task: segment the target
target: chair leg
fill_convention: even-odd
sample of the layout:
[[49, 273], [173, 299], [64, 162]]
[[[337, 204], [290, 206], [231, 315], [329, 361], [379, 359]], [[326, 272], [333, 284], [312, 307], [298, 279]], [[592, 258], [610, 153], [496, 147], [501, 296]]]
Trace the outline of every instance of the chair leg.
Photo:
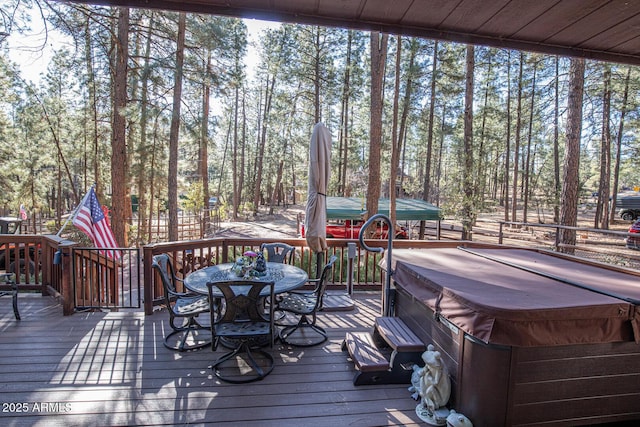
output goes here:
[[212, 369], [216, 370], [218, 366], [228, 360], [236, 356], [242, 350], [242, 346], [239, 346], [234, 349], [233, 350], [226, 353], [219, 357], [212, 365]]
[[[190, 318], [188, 324], [183, 327], [175, 327], [172, 320], [170, 323], [174, 331], [167, 335], [164, 340], [165, 347], [169, 349], [182, 352], [199, 349], [207, 346], [211, 344], [211, 340], [210, 329], [199, 324], [195, 318]], [[196, 337], [196, 332], [200, 331], [210, 332], [203, 338]], [[191, 335], [193, 343], [187, 342]], [[176, 337], [177, 334], [182, 334], [180, 338]]]
[[[304, 314], [296, 325], [285, 326], [280, 332], [279, 336], [281, 341], [286, 344], [299, 347], [308, 347], [318, 345], [324, 342], [328, 339], [326, 331], [321, 327], [316, 325], [315, 322], [310, 322]], [[314, 331], [316, 336], [315, 337], [306, 337], [303, 331], [308, 329]], [[298, 340], [292, 339], [292, 334], [296, 332], [303, 336], [303, 340]]]
[[[216, 377], [225, 382], [238, 384], [251, 382], [261, 380], [267, 376], [273, 369], [274, 365], [274, 360], [272, 355], [264, 350], [258, 349], [252, 350], [248, 342], [244, 341], [230, 352], [223, 355], [214, 362], [211, 367]], [[245, 353], [248, 363], [251, 368], [251, 372], [255, 372], [255, 375], [248, 375], [240, 371], [239, 368], [224, 368], [225, 373], [220, 365]], [[264, 367], [260, 366], [254, 356], [255, 353], [262, 355], [267, 362], [267, 366]], [[235, 375], [228, 372], [235, 371]]]
[[21, 320], [20, 314], [18, 308], [18, 293], [17, 289], [13, 291], [12, 301], [14, 314], [16, 320]]

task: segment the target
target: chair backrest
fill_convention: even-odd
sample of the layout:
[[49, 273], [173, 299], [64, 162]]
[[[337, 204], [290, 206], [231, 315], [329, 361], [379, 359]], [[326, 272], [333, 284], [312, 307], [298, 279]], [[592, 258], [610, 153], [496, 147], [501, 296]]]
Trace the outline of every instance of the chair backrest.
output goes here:
[[270, 262], [292, 264], [293, 258], [294, 253], [295, 255], [295, 248], [292, 246], [285, 243], [276, 242], [274, 243], [263, 243], [261, 246], [261, 251], [264, 251], [266, 248], [267, 254], [266, 260]]
[[[269, 313], [265, 315], [263, 302], [265, 297], [269, 297], [270, 301], [274, 301], [274, 295], [275, 283], [250, 280], [232, 280], [207, 283], [211, 308], [211, 326], [223, 324], [248, 324], [254, 322], [268, 322], [270, 326], [270, 334], [271, 342], [273, 346], [274, 314], [273, 304], [268, 304]], [[223, 294], [223, 300], [220, 304], [217, 297], [213, 291], [214, 286]], [[268, 295], [260, 295], [266, 287], [270, 288]], [[243, 336], [251, 335], [251, 328], [247, 328], [247, 332], [243, 332]], [[216, 328], [212, 326], [212, 333], [216, 334]]]
[[153, 256], [152, 266], [159, 274], [163, 284], [166, 303], [169, 304], [177, 292], [175, 284], [176, 279], [171, 261], [167, 253]]
[[317, 311], [322, 307], [322, 302], [328, 283], [328, 278], [331, 271], [332, 270], [337, 259], [338, 256], [332, 255], [329, 260], [325, 265], [323, 269], [314, 291], [316, 295], [316, 302], [314, 310]]

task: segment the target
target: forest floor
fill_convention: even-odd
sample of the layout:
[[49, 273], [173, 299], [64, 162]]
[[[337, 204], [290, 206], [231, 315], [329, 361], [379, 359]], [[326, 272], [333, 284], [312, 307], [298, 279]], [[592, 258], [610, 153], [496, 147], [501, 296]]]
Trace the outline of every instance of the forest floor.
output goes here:
[[[221, 222], [215, 233], [215, 237], [257, 237], [280, 238], [294, 238], [298, 237], [299, 218], [304, 218], [305, 205], [289, 205], [286, 207], [276, 206], [273, 214], [268, 214], [265, 209], [260, 211], [256, 217], [246, 217], [241, 220]], [[476, 235], [485, 232], [492, 234], [499, 232], [499, 221], [504, 221], [504, 213], [501, 209], [494, 212], [479, 213], [476, 228]], [[580, 205], [578, 212], [578, 227], [594, 228], [594, 222], [595, 208], [593, 202], [589, 201]], [[528, 215], [528, 223], [553, 224], [553, 211], [540, 212], [531, 209]], [[626, 221], [618, 220], [610, 225], [610, 230], [626, 232], [631, 224]], [[460, 226], [460, 221], [444, 219], [442, 227], [454, 229]], [[517, 212], [518, 221], [522, 221], [523, 216], [522, 211]]]
[[254, 217], [249, 216], [237, 221], [227, 221], [221, 222], [214, 235], [216, 237], [244, 237], [289, 238], [298, 238], [298, 215], [303, 216], [305, 211], [305, 205], [289, 205], [286, 207], [276, 206], [272, 215], [262, 210]]
[[[591, 200], [579, 206], [577, 226], [589, 230], [579, 230], [576, 234], [576, 255], [594, 260], [636, 269], [640, 269], [640, 255], [638, 250], [627, 248], [625, 242], [627, 232], [631, 223], [618, 219], [611, 224], [608, 230], [595, 230], [594, 224], [595, 208]], [[244, 220], [221, 222], [212, 237], [269, 238], [282, 239], [299, 237], [298, 229], [300, 221], [304, 219], [305, 205], [290, 205], [286, 207], [275, 207], [273, 215], [261, 210], [257, 216], [243, 217]], [[555, 242], [556, 228], [553, 221], [553, 211], [540, 212], [533, 210], [528, 213], [529, 227], [502, 226], [502, 243], [506, 245], [553, 249]], [[473, 241], [490, 244], [499, 244], [500, 222], [504, 220], [504, 211], [499, 208], [494, 211], [479, 214], [477, 223], [473, 228]], [[445, 218], [440, 226], [442, 240], [461, 240], [461, 224], [459, 220]], [[427, 239], [435, 239], [435, 221], [427, 221]], [[410, 238], [417, 238], [418, 232], [417, 222], [414, 222]], [[523, 214], [518, 210], [517, 219], [522, 222]], [[607, 231], [624, 232], [619, 234], [611, 233]]]

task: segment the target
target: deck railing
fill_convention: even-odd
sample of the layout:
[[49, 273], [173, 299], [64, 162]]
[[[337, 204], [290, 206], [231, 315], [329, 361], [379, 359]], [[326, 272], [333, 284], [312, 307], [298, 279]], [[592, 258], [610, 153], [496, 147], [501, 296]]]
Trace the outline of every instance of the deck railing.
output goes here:
[[[0, 250], [4, 263], [0, 263], [0, 270], [16, 272], [16, 281], [21, 292], [36, 292], [60, 298], [65, 316], [71, 314], [76, 310], [77, 297], [74, 293], [74, 271], [72, 263], [72, 253], [77, 243], [52, 235], [0, 235]], [[480, 222], [474, 232], [474, 241], [569, 251], [577, 256], [637, 269], [640, 264], [640, 257], [637, 251], [624, 248], [624, 240], [630, 233], [595, 229], [528, 223], [501, 223], [497, 232], [483, 232]], [[229, 262], [249, 249], [257, 251], [262, 243], [282, 241], [297, 248], [294, 263], [308, 272], [310, 277], [315, 277], [316, 255], [309, 250], [304, 239], [232, 238], [209, 238], [176, 242], [150, 244], [143, 247], [143, 272], [142, 276], [145, 312], [149, 315], [162, 296], [162, 286], [151, 268], [151, 261], [154, 255], [168, 253], [175, 260], [177, 275], [184, 276], [192, 271], [211, 265]], [[335, 254], [339, 259], [331, 279], [333, 288], [346, 288], [348, 283], [352, 283], [355, 290], [378, 290], [385, 279], [379, 265], [381, 255], [364, 251], [360, 248], [357, 240], [343, 239], [329, 239], [325, 258]], [[394, 240], [393, 248], [421, 248], [437, 246], [438, 240]], [[576, 232], [576, 244], [569, 247], [560, 245], [556, 237], [561, 229], [569, 229]], [[347, 248], [349, 243], [356, 244], [356, 256], [353, 260], [353, 277], [349, 280], [349, 260]], [[448, 241], [459, 239], [454, 227], [445, 227], [442, 239]], [[368, 245], [386, 248], [387, 242], [383, 240], [367, 240]], [[0, 288], [9, 288], [1, 284]]]
[[[248, 250], [259, 251], [261, 243], [284, 242], [296, 248], [293, 264], [307, 271], [310, 277], [314, 277], [316, 269], [316, 254], [309, 250], [305, 239], [227, 238], [211, 238], [189, 241], [153, 244], [143, 247], [144, 269], [144, 289], [145, 313], [150, 314], [155, 304], [161, 303], [162, 295], [162, 284], [151, 268], [151, 260], [154, 255], [166, 253], [173, 259], [177, 277], [182, 278], [191, 272], [212, 265], [230, 262]], [[345, 288], [350, 281], [356, 290], [367, 290], [378, 289], [383, 281], [382, 272], [378, 265], [382, 255], [363, 251], [356, 240], [348, 239], [328, 239], [328, 250], [323, 254], [325, 259], [332, 255], [336, 255], [340, 261], [335, 266], [329, 289]], [[356, 244], [356, 254], [353, 271], [353, 279], [349, 280], [349, 266], [348, 243]], [[394, 241], [394, 247], [423, 247], [425, 241]], [[370, 246], [386, 247], [386, 240], [367, 240]]]

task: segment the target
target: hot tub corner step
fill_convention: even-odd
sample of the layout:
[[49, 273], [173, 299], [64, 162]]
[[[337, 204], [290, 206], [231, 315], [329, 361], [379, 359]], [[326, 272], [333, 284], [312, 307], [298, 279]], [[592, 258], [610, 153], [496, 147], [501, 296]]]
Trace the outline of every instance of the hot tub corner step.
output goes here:
[[357, 370], [361, 372], [375, 372], [388, 370], [390, 366], [387, 359], [376, 346], [370, 333], [362, 332], [347, 332], [344, 345], [348, 351], [354, 363]]
[[419, 337], [398, 317], [378, 317], [375, 321], [374, 339], [380, 337], [394, 349], [399, 352], [425, 352], [426, 347]]
[[[427, 348], [402, 320], [396, 317], [380, 317], [376, 319], [374, 330], [370, 333], [362, 332], [348, 332], [342, 346], [343, 351], [347, 349], [357, 371], [354, 380], [354, 385], [374, 384], [409, 383], [411, 379], [412, 366], [421, 361], [421, 354]], [[383, 351], [392, 352], [387, 358]]]

